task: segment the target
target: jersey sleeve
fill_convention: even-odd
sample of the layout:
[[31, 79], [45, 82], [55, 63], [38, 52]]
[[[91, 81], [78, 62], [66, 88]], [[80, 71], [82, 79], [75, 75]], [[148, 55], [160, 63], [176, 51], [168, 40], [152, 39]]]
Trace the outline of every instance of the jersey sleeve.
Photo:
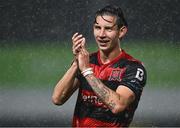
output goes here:
[[136, 99], [139, 99], [141, 95], [143, 88], [144, 87], [146, 83], [146, 79], [147, 75], [146, 71], [143, 65], [139, 63], [133, 63], [129, 65], [126, 68], [126, 70], [124, 74], [123, 78], [121, 82], [121, 85], [123, 85], [127, 87], [133, 91], [135, 93]]

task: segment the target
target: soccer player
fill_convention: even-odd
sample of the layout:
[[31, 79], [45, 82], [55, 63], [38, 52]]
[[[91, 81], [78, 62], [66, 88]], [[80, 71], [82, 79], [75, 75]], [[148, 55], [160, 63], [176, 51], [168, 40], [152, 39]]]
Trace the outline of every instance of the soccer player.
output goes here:
[[57, 105], [62, 105], [73, 93], [79, 87], [79, 92], [75, 109], [72, 126], [75, 127], [125, 127], [129, 126], [133, 118], [134, 113], [137, 107], [144, 87], [146, 82], [146, 72], [144, 67], [140, 61], [134, 58], [128, 54], [121, 48], [120, 44], [127, 31], [128, 27], [127, 23], [123, 15], [121, 8], [109, 5], [101, 9], [96, 12], [94, 21], [93, 30], [94, 35], [96, 42], [98, 46], [98, 51], [94, 53], [90, 54], [85, 47], [86, 41], [82, 34], [75, 33], [72, 38], [72, 44], [73, 42], [72, 50], [75, 58], [72, 64], [62, 78], [57, 84], [54, 89], [53, 93], [52, 98], [53, 103]]

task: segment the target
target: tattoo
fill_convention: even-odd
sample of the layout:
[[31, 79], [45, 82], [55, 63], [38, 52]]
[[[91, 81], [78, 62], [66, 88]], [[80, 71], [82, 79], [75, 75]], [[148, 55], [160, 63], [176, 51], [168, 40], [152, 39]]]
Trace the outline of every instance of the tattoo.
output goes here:
[[104, 87], [99, 79], [95, 78], [92, 76], [88, 77], [90, 78], [90, 81], [89, 82], [94, 91], [98, 93], [99, 96], [100, 94], [101, 99], [106, 99], [108, 95], [109, 91], [106, 89]]
[[111, 108], [109, 109], [115, 109], [113, 108], [117, 105], [111, 100], [109, 104], [107, 105]]
[[116, 105], [112, 99], [110, 100], [111, 95], [112, 93], [110, 89], [103, 85], [103, 83], [98, 79], [92, 75], [89, 75], [86, 77], [89, 83], [94, 91], [99, 97], [102, 101], [104, 101], [105, 104], [109, 106], [110, 109], [114, 109], [114, 108]]

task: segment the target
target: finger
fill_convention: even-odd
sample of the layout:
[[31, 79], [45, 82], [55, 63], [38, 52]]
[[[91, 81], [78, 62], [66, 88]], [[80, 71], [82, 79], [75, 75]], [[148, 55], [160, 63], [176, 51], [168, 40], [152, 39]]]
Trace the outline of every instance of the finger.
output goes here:
[[74, 48], [78, 46], [81, 46], [82, 44], [83, 38], [79, 40], [75, 42], [74, 41], [73, 48]]
[[72, 48], [73, 54], [77, 54], [82, 48], [81, 44], [82, 46], [82, 39], [80, 40], [74, 44]]
[[72, 41], [78, 34], [78, 32], [76, 32], [72, 37]]
[[79, 44], [74, 47], [74, 51], [80, 51], [81, 47], [81, 44]]
[[82, 48], [85, 48], [86, 39], [83, 37], [82, 39], [82, 43], [81, 44]]
[[82, 39], [83, 35], [81, 34], [76, 36], [75, 36], [73, 40], [73, 43], [77, 41]]
[[89, 55], [89, 53], [85, 47], [82, 47], [82, 50], [85, 55]]
[[83, 49], [84, 54], [87, 56], [89, 55], [89, 52], [85, 49]]
[[87, 51], [85, 46], [86, 42], [86, 39], [84, 37], [82, 40], [81, 46], [83, 50], [83, 51]]
[[84, 37], [82, 40], [81, 47], [81, 51], [84, 53], [82, 54], [86, 53], [85, 50], [86, 52], [85, 43], [86, 42]]
[[84, 56], [86, 53], [86, 52], [85, 48], [81, 48], [81, 51], [80, 51]]

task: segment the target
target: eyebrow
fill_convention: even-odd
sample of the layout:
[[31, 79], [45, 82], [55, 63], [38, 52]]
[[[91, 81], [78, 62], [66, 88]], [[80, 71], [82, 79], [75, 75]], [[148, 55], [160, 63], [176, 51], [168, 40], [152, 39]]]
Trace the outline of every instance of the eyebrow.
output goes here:
[[[112, 28], [117, 25], [116, 22], [115, 24], [111, 26], [106, 26]], [[95, 22], [94, 25], [98, 25], [100, 23]]]

